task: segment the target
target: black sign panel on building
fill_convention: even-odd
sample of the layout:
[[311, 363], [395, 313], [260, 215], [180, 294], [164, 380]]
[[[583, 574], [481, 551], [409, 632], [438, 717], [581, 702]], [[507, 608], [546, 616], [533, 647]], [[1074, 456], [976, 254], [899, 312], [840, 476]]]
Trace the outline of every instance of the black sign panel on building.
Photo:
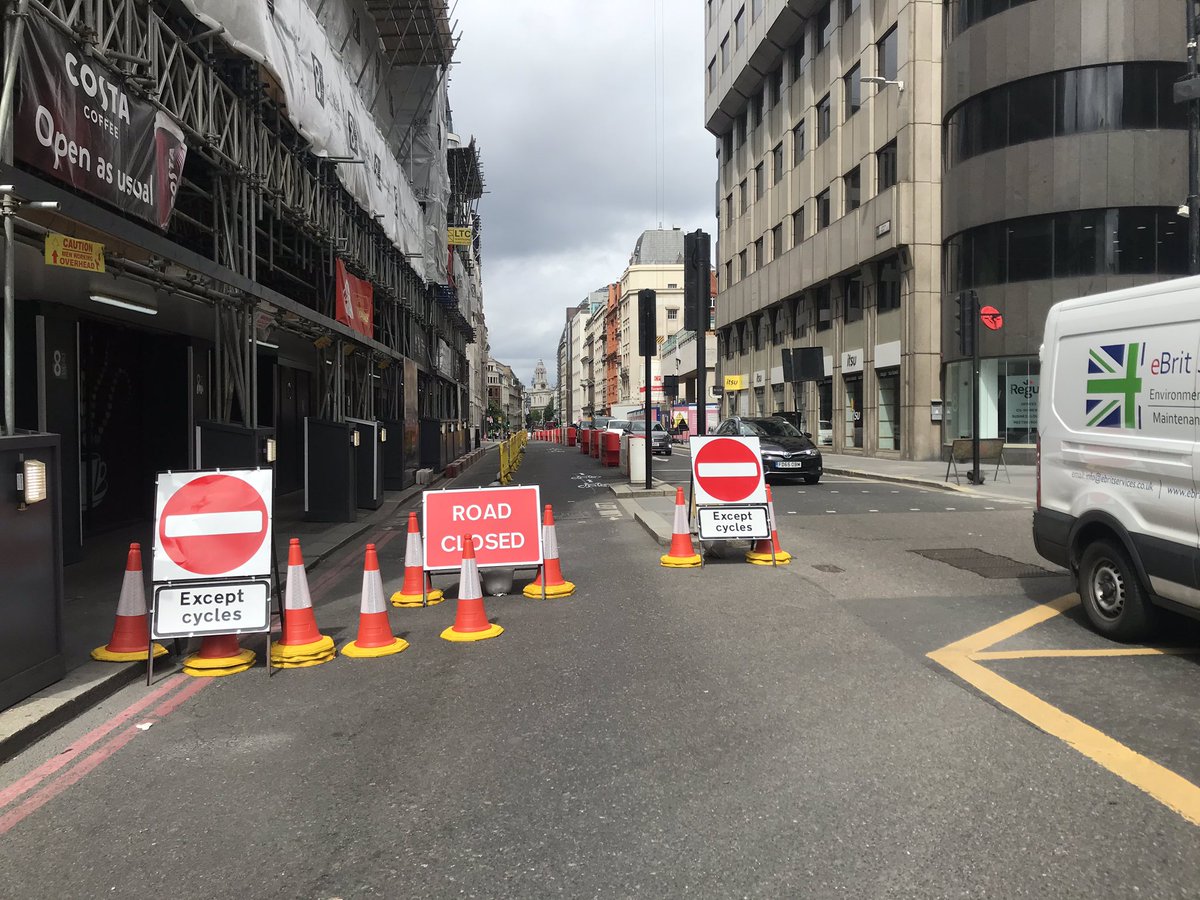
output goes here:
[[14, 120], [14, 154], [19, 159], [68, 184], [165, 229], [169, 220], [187, 152], [182, 131], [170, 116], [127, 91], [123, 80], [79, 45], [65, 37], [41, 15], [29, 15], [26, 20], [19, 83], [19, 97]]

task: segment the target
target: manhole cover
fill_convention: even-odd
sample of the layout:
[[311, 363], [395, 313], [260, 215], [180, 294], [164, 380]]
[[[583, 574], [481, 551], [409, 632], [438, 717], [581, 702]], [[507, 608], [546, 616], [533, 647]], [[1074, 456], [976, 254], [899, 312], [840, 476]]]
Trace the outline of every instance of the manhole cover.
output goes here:
[[822, 572], [834, 574], [843, 573], [845, 570], [835, 565], [829, 564], [814, 564], [813, 568]]
[[1054, 576], [1062, 574], [975, 548], [945, 548], [943, 549], [913, 550], [915, 554], [991, 579], [1006, 579]]

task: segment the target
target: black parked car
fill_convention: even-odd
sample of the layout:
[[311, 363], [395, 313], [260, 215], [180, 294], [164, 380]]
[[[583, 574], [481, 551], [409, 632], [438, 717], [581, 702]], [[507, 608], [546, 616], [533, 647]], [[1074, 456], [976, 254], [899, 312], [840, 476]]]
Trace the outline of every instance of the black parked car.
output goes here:
[[[669, 433], [664, 428], [660, 422], [653, 422], [651, 432], [651, 446], [652, 454], [672, 455], [672, 447]], [[645, 436], [645, 422], [636, 420], [631, 423], [631, 434], [639, 436]]]
[[726, 436], [759, 437], [765, 473], [767, 477], [795, 479], [802, 478], [807, 484], [817, 484], [823, 473], [823, 460], [821, 452], [812, 442], [811, 435], [801, 432], [783, 418], [773, 417], [754, 418], [735, 416], [722, 421], [714, 432], [714, 436]]

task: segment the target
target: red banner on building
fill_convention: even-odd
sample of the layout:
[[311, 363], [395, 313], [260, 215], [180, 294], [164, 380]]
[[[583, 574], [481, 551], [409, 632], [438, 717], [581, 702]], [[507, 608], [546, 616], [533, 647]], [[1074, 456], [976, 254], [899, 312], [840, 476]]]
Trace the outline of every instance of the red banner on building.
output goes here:
[[373, 337], [373, 287], [371, 283], [351, 275], [346, 269], [341, 259], [336, 259], [336, 319], [367, 337]]
[[72, 186], [165, 229], [171, 215], [187, 152], [182, 131], [171, 117], [126, 91], [124, 79], [54, 28], [42, 15], [31, 12], [25, 21], [20, 77], [20, 94], [14, 120], [14, 155], [19, 159]]

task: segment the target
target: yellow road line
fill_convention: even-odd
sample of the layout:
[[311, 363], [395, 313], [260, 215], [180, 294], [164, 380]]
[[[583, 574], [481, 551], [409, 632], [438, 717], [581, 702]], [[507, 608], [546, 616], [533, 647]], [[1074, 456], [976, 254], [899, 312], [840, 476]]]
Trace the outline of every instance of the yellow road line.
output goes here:
[[976, 661], [997, 660], [1013, 660], [1047, 658], [1088, 658], [1111, 657], [1190, 655], [1200, 654], [1200, 648], [1123, 647], [1119, 648], [1019, 650], [1005, 651], [981, 651], [968, 654], [969, 658]]
[[1042, 731], [1055, 737], [1152, 797], [1190, 822], [1200, 827], [1200, 787], [1102, 732], [981, 666], [971, 657], [984, 653], [986, 648], [1057, 616], [1080, 601], [1073, 595], [1067, 595], [1018, 614], [928, 654], [929, 658]]

